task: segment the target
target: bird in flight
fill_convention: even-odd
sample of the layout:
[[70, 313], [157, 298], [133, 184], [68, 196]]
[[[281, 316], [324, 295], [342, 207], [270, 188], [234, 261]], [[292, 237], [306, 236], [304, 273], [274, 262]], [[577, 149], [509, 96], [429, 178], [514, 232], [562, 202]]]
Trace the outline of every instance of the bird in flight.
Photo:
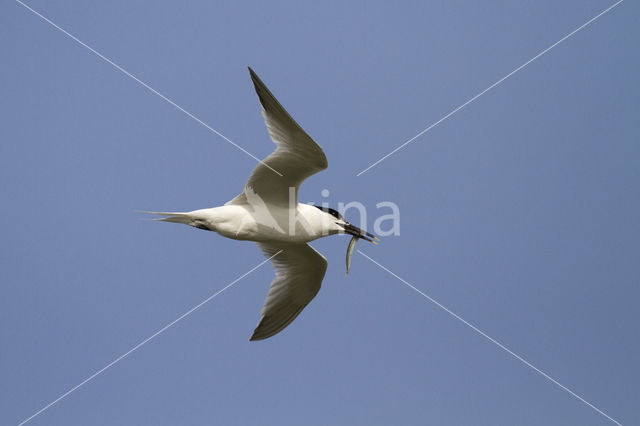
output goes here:
[[231, 239], [254, 241], [270, 260], [275, 270], [275, 277], [271, 284], [261, 312], [261, 319], [249, 340], [262, 340], [277, 334], [290, 324], [310, 302], [319, 291], [327, 266], [326, 258], [310, 246], [308, 242], [325, 236], [337, 234], [349, 234], [353, 236], [347, 254], [347, 272], [355, 241], [361, 238], [374, 243], [377, 237], [351, 224], [337, 211], [330, 208], [298, 203], [297, 196], [300, 185], [308, 177], [328, 167], [327, 159], [321, 148], [291, 117], [253, 70], [249, 68], [251, 78], [263, 109], [262, 113], [270, 136], [276, 146], [275, 150], [255, 167], [244, 188], [243, 192], [222, 206], [186, 212], [147, 212], [165, 217], [156, 220], [179, 223], [214, 232]]

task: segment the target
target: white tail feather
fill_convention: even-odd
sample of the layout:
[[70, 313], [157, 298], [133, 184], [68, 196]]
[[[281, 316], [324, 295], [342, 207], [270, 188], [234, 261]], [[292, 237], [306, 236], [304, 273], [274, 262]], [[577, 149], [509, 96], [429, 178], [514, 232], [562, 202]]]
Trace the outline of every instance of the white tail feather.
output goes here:
[[181, 223], [193, 226], [193, 219], [189, 213], [183, 212], [165, 212], [143, 211], [139, 212], [155, 215], [164, 216], [166, 217], [152, 219], [160, 222], [161, 221], [179, 223]]

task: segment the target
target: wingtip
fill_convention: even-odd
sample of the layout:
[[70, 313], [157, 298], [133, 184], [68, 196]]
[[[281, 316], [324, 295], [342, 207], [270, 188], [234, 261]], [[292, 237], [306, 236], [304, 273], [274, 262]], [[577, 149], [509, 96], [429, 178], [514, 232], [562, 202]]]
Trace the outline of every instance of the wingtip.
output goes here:
[[263, 316], [251, 335], [249, 339], [250, 342], [256, 341], [263, 340], [269, 336], [260, 335], [259, 333], [260, 323], [262, 322]]
[[266, 337], [262, 337], [256, 336], [256, 333], [254, 332], [249, 339], [250, 342], [263, 340], [267, 338]]
[[267, 95], [273, 96], [266, 87], [266, 86], [261, 80], [258, 75], [254, 72], [252, 68], [248, 66], [249, 74], [250, 72], [250, 77], [263, 109], [267, 110]]
[[250, 74], [250, 78], [251, 76], [252, 80], [254, 80], [258, 79], [259, 81], [259, 78], [254, 70], [249, 66], [247, 66], [247, 68]]

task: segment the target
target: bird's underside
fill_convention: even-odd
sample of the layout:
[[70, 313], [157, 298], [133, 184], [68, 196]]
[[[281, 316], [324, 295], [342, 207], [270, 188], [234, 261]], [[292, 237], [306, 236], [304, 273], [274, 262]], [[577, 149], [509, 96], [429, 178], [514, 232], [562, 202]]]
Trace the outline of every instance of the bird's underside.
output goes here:
[[[263, 109], [262, 113], [270, 136], [276, 146], [275, 150], [255, 167], [248, 180], [242, 193], [222, 206], [188, 212], [163, 213], [154, 212], [167, 217], [158, 220], [182, 223], [202, 229], [214, 231], [228, 238], [254, 241], [270, 260], [275, 270], [275, 277], [271, 284], [261, 312], [261, 319], [249, 340], [262, 340], [277, 334], [291, 323], [318, 293], [327, 268], [327, 259], [306, 243], [317, 238], [337, 233], [349, 233], [356, 239], [361, 238], [373, 242], [374, 236], [350, 224], [336, 210], [297, 203], [298, 186], [308, 177], [327, 168], [327, 160], [321, 148], [291, 117], [255, 73], [249, 68], [250, 74]], [[295, 225], [288, 230], [291, 216], [296, 218]], [[298, 219], [302, 219], [306, 227], [298, 229]], [[350, 252], [347, 253], [348, 266]]]

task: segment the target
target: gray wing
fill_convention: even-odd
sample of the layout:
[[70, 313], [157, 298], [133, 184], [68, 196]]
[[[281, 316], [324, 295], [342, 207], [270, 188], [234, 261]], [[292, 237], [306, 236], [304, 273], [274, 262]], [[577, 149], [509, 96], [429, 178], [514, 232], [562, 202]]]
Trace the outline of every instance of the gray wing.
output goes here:
[[327, 262], [325, 258], [308, 244], [295, 244], [283, 246], [273, 244], [257, 243], [265, 256], [272, 257], [281, 250], [281, 252], [271, 260], [275, 270], [276, 275], [271, 284], [261, 312], [262, 317], [249, 340], [261, 340], [273, 336], [290, 324], [318, 293], [327, 267]]
[[[243, 204], [247, 202], [244, 193], [249, 189], [262, 198], [265, 203], [289, 207], [289, 187], [295, 188], [295, 203], [297, 203], [297, 192], [300, 185], [307, 177], [327, 168], [328, 164], [325, 154], [317, 143], [303, 130], [287, 112], [251, 68], [249, 68], [250, 75], [263, 108], [262, 113], [270, 136], [277, 148], [259, 164], [253, 171], [245, 187], [245, 191], [226, 204]], [[279, 172], [282, 176], [272, 171], [269, 167]]]

